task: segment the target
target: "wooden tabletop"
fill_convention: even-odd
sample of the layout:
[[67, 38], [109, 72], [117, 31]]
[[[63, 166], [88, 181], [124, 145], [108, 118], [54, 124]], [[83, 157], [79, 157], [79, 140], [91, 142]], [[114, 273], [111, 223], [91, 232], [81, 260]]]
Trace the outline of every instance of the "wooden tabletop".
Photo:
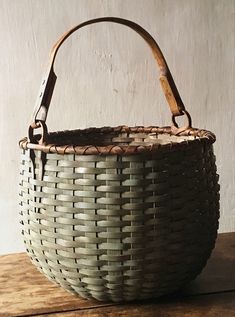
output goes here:
[[0, 256], [0, 317], [12, 316], [69, 317], [83, 317], [87, 316], [92, 317], [122, 317], [126, 316], [131, 317], [135, 316], [148, 317], [235, 317], [235, 233], [219, 234], [216, 246], [206, 267], [198, 278], [185, 288], [175, 295], [149, 301], [135, 302], [127, 304], [106, 303], [82, 299], [67, 292], [47, 280], [31, 263], [28, 257], [25, 253], [20, 253]]

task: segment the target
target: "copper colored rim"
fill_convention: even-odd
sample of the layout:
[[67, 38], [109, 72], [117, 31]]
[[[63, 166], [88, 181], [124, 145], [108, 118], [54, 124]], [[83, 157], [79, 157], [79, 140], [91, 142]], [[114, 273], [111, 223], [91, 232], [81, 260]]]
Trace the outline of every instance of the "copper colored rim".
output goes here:
[[[128, 155], [140, 153], [144, 153], [170, 149], [177, 149], [187, 147], [190, 145], [194, 145], [204, 143], [210, 144], [214, 143], [216, 139], [214, 134], [210, 131], [193, 128], [186, 129], [183, 131], [178, 131], [173, 127], [157, 127], [153, 126], [147, 127], [134, 127], [120, 126], [118, 127], [111, 127], [93, 128], [53, 132], [48, 134], [46, 140], [48, 141], [41, 144], [36, 142], [41, 138], [41, 135], [36, 135], [35, 138], [35, 143], [29, 142], [27, 137], [20, 140], [19, 144], [21, 149], [29, 149], [38, 150], [47, 153], [67, 154], [90, 155], [102, 154], [106, 155], [110, 154], [115, 155]], [[91, 138], [92, 143], [92, 136], [96, 137], [100, 134], [101, 139], [106, 134], [115, 133], [148, 133], [169, 134], [169, 136], [192, 136], [196, 138], [192, 140], [186, 140], [180, 143], [172, 141], [166, 144], [140, 145], [135, 146], [133, 145], [119, 145], [113, 144], [102, 146], [98, 146], [90, 144], [84, 145], [65, 144], [61, 145], [60, 139], [77, 136], [78, 137], [84, 135]], [[51, 139], [55, 142], [50, 142]]]

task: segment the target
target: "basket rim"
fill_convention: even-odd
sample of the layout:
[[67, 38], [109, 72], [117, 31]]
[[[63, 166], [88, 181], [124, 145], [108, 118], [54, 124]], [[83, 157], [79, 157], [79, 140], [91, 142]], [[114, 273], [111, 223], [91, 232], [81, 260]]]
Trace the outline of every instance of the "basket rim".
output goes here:
[[[36, 143], [29, 142], [29, 138], [25, 137], [19, 141], [19, 147], [25, 150], [29, 149], [36, 150], [46, 153], [65, 154], [90, 155], [130, 155], [142, 153], [151, 153], [159, 151], [182, 149], [191, 145], [208, 144], [213, 144], [216, 140], [215, 134], [205, 129], [191, 128], [184, 129], [183, 131], [174, 127], [166, 126], [167, 127], [149, 126], [148, 127], [140, 126], [131, 127], [123, 125], [122, 126], [112, 127], [101, 127], [97, 128], [95, 127], [83, 129], [68, 130], [52, 132], [48, 133], [47, 140], [51, 138], [59, 138], [67, 136], [82, 135], [95, 135], [99, 134], [102, 135], [114, 132], [119, 133], [148, 133], [167, 134], [170, 136], [190, 136], [196, 137], [193, 139], [185, 140], [181, 142], [176, 142], [172, 141], [166, 144], [138, 145], [123, 145], [113, 144], [101, 146], [93, 145], [72, 145], [74, 144], [61, 145], [58, 143], [52, 143], [48, 142], [42, 143], [35, 141]], [[42, 135], [35, 135], [35, 140], [39, 140]]]

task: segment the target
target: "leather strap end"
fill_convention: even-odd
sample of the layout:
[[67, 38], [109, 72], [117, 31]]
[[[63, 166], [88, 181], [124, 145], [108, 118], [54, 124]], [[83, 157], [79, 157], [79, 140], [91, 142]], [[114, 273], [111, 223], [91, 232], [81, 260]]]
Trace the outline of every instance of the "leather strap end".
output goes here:
[[184, 105], [175, 86], [170, 85], [169, 80], [169, 78], [165, 75], [161, 74], [159, 78], [162, 88], [168, 103], [171, 111], [174, 116], [179, 116], [184, 115], [184, 112], [183, 112], [185, 109]]
[[36, 105], [35, 106], [35, 110], [33, 114], [33, 122], [40, 121], [41, 121], [45, 122], [46, 120], [48, 111], [56, 81], [57, 77], [53, 70], [53, 68], [52, 67], [49, 71], [49, 75], [44, 77], [46, 79], [43, 79], [40, 89], [39, 94]]

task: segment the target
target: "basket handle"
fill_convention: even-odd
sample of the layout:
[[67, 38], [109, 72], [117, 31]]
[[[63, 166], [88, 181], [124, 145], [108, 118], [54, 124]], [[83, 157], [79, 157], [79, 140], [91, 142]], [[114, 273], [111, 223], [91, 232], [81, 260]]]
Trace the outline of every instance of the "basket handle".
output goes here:
[[160, 82], [171, 111], [174, 121], [176, 116], [180, 116], [186, 114], [188, 118], [190, 117], [185, 108], [164, 57], [157, 43], [149, 33], [139, 25], [131, 21], [125, 19], [114, 17], [103, 17], [100, 18], [89, 20], [78, 25], [73, 28], [63, 35], [55, 44], [52, 49], [49, 62], [49, 65], [45, 75], [43, 78], [39, 94], [33, 114], [31, 128], [35, 128], [39, 127], [39, 121], [44, 122], [46, 121], [48, 111], [56, 80], [56, 75], [53, 68], [54, 62], [58, 51], [63, 42], [73, 33], [83, 27], [92, 24], [102, 22], [112, 22], [128, 26], [139, 34], [147, 43], [151, 49], [159, 67], [160, 73]]

